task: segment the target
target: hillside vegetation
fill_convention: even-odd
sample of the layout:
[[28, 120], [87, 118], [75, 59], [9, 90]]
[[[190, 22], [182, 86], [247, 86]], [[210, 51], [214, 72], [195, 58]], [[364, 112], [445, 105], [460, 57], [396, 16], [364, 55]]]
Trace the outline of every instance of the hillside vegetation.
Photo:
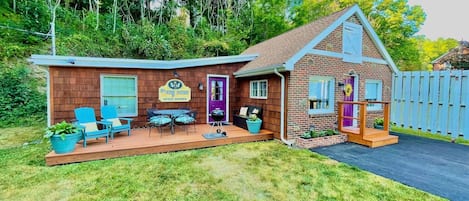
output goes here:
[[[429, 62], [457, 44], [454, 39], [441, 39], [439, 45], [431, 46], [433, 42], [421, 37], [414, 37], [425, 19], [425, 14], [420, 7], [407, 5], [407, 0], [386, 1], [330, 0], [316, 1], [312, 0], [294, 1], [266, 0], [178, 0], [88, 0], [6, 0], [0, 2], [0, 73], [2, 77], [0, 81], [0, 126], [32, 124], [44, 121], [46, 110], [44, 71], [35, 66], [31, 66], [26, 59], [32, 54], [51, 54], [51, 38], [43, 34], [50, 33], [50, 23], [55, 19], [56, 34], [56, 55], [68, 55], [102, 57], [152, 59], [167, 60], [232, 55], [240, 54], [247, 47], [357, 3], [362, 9], [398, 66], [404, 70], [414, 70], [427, 69]], [[431, 57], [427, 56], [426, 52], [431, 52]], [[55, 18], [52, 11], [55, 6]]]

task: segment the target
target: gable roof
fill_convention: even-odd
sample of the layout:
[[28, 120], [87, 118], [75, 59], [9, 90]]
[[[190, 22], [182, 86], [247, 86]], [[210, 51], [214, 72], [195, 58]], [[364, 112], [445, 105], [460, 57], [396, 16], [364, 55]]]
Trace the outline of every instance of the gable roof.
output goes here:
[[246, 77], [250, 76], [274, 73], [275, 69], [282, 71], [292, 71], [295, 63], [311, 50], [337, 28], [353, 15], [356, 15], [362, 24], [366, 33], [368, 33], [376, 46], [385, 59], [386, 63], [392, 68], [393, 72], [398, 72], [397, 68], [386, 50], [358, 5], [353, 6], [319, 19], [310, 23], [294, 29], [270, 39], [255, 45], [245, 50], [242, 54], [256, 54], [260, 55], [233, 74], [237, 77]]

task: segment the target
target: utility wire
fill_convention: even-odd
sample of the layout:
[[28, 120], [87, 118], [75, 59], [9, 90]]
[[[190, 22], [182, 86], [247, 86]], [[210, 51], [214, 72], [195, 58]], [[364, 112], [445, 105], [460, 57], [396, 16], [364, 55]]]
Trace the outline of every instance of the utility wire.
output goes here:
[[13, 30], [24, 32], [37, 35], [48, 37], [53, 35], [51, 34], [50, 33], [50, 32], [46, 34], [43, 33], [30, 31], [22, 29], [16, 28], [13, 27], [0, 25], [0, 28], [12, 29]]

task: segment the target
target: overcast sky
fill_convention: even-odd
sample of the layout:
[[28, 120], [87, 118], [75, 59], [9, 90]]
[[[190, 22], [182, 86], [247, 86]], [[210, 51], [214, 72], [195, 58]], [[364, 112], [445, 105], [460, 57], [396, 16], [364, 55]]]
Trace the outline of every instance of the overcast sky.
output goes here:
[[421, 5], [427, 16], [423, 26], [421, 27], [420, 32], [416, 33], [419, 35], [424, 35], [428, 38], [432, 40], [436, 40], [440, 37], [445, 38], [452, 38], [458, 40], [469, 40], [469, 26], [467, 14], [469, 6], [469, 1], [465, 0], [408, 0], [410, 5]]

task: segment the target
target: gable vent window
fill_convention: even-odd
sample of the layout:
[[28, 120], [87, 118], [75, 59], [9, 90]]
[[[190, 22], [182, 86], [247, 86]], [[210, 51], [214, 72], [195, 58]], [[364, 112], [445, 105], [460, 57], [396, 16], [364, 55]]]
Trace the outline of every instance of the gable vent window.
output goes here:
[[362, 26], [357, 24], [346, 22], [343, 25], [343, 42], [342, 40], [343, 48], [343, 61], [345, 62], [358, 63], [362, 63], [362, 38], [363, 30]]

